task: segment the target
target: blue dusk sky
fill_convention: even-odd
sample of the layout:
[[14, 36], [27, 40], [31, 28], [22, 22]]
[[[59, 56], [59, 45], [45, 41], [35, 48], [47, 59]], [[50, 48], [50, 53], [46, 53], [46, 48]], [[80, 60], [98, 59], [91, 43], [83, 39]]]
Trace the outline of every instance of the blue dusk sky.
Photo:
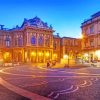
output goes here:
[[5, 28], [12, 28], [16, 26], [17, 25], [21, 25], [24, 19], [24, 18], [31, 19], [29, 18], [34, 18], [36, 16], [40, 17], [43, 21], [48, 23], [49, 25], [52, 24], [53, 28], [55, 31], [55, 33], [53, 34], [60, 33], [60, 36], [75, 37], [79, 37], [81, 34], [81, 29], [80, 27], [82, 22], [86, 19], [90, 18], [91, 15], [99, 11], [100, 11], [100, 0], [0, 0], [0, 24], [6, 25], [5, 26]]

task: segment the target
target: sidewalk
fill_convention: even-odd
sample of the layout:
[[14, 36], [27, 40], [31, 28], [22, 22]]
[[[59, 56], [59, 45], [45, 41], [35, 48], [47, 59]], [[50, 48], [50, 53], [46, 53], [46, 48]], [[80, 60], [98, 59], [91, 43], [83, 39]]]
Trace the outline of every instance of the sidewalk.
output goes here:
[[91, 67], [89, 65], [85, 64], [68, 64], [70, 65], [66, 64], [67, 65], [58, 63], [54, 66], [51, 66], [51, 68], [82, 68]]

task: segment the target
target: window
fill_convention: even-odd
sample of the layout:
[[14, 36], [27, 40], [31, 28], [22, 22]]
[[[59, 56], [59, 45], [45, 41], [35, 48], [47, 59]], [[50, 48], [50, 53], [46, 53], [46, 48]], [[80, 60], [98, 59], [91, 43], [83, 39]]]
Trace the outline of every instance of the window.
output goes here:
[[94, 25], [93, 25], [91, 26], [90, 27], [90, 34], [94, 33]]
[[76, 40], [74, 40], [74, 45], [77, 46], [78, 46], [78, 41]]
[[34, 45], [36, 44], [36, 40], [35, 36], [32, 36], [31, 40], [31, 44]]
[[1, 35], [0, 37], [0, 46], [2, 46], [2, 42], [3, 42]]
[[87, 26], [84, 30], [86, 35], [87, 33], [87, 36], [89, 32], [88, 31], [88, 27]]
[[17, 42], [17, 38], [15, 38], [15, 45], [16, 47], [18, 43]]
[[43, 44], [43, 37], [41, 36], [39, 36], [38, 43], [39, 46], [42, 46]]
[[50, 37], [46, 37], [45, 42], [45, 46], [48, 46], [49, 48], [50, 44]]
[[100, 36], [98, 36], [97, 41], [98, 46], [100, 46]]
[[93, 47], [94, 45], [94, 44], [93, 40], [90, 40], [90, 46]]
[[23, 45], [23, 41], [22, 37], [19, 37], [18, 40], [18, 46], [22, 46]]
[[55, 40], [53, 44], [54, 49], [57, 49], [57, 44]]
[[10, 47], [10, 37], [8, 35], [5, 40], [5, 43], [6, 47]]

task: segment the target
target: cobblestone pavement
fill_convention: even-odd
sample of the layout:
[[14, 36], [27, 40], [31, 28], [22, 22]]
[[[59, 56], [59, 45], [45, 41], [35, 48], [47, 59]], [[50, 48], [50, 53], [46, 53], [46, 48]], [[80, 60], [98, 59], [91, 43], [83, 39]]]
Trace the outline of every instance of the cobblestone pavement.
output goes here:
[[6, 68], [1, 68], [0, 73], [0, 90], [1, 88], [0, 96], [0, 100], [30, 100], [28, 99], [37, 100], [51, 100], [49, 99], [56, 100], [100, 100], [100, 69], [95, 67], [79, 68], [71, 69], [73, 68], [64, 68], [56, 69], [51, 68], [39, 67], [27, 65], [23, 65], [23, 66], [10, 67]]

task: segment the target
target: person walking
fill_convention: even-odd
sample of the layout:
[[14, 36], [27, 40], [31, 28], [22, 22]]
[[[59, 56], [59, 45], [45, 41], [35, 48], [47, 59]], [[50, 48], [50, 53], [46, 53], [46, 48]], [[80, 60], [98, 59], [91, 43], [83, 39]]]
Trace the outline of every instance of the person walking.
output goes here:
[[51, 63], [47, 62], [47, 68], [49, 68], [50, 64]]

